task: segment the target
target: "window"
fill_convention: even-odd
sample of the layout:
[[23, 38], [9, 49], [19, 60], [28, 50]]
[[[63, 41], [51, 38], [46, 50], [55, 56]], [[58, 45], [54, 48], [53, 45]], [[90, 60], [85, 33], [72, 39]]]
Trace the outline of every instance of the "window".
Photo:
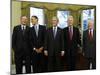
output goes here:
[[82, 22], [83, 30], [87, 30], [88, 28], [88, 20], [90, 19], [94, 20], [94, 9], [90, 9], [88, 10], [83, 10], [82, 15]]
[[67, 24], [67, 20], [70, 13], [69, 11], [57, 11], [57, 16], [59, 20], [59, 25], [57, 25], [61, 28], [64, 28], [68, 26]]
[[[38, 23], [41, 25], [44, 25], [44, 10], [40, 8], [38, 8], [30, 7], [30, 19], [32, 15], [33, 17], [33, 15], [37, 16], [39, 19]], [[31, 22], [30, 25], [32, 26]]]

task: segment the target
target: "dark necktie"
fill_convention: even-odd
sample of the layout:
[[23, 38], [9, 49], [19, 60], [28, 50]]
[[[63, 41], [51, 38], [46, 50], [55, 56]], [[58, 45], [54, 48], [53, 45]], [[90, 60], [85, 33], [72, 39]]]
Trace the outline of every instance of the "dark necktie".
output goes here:
[[90, 28], [89, 36], [89, 40], [92, 40], [93, 36], [92, 38], [92, 32]]
[[23, 25], [22, 29], [23, 31], [23, 36], [25, 33], [25, 27]]
[[72, 39], [72, 29], [73, 28], [69, 27], [69, 37], [71, 41]]

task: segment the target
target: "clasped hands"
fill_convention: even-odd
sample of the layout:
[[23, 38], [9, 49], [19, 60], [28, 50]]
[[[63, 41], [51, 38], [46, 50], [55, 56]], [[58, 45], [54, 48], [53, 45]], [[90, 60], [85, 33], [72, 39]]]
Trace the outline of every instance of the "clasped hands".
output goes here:
[[33, 51], [34, 49], [37, 53], [41, 53], [43, 49], [43, 47], [39, 47], [41, 48], [33, 48]]

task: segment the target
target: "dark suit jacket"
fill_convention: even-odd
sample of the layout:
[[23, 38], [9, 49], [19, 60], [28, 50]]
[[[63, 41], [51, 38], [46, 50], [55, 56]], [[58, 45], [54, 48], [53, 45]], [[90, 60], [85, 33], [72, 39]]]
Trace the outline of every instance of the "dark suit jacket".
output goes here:
[[64, 37], [64, 50], [66, 51], [66, 55], [70, 55], [68, 56], [72, 55], [70, 56], [76, 56], [76, 55], [78, 51], [78, 45], [82, 46], [81, 45], [81, 40], [80, 36], [79, 29], [75, 27], [73, 27], [73, 32], [72, 41], [70, 41], [69, 36], [69, 28], [67, 27], [63, 29]]
[[93, 40], [91, 41], [89, 41], [88, 32], [90, 31], [87, 30], [83, 32], [83, 50], [86, 57], [91, 58], [95, 58], [96, 56], [96, 34], [94, 29], [93, 31]]
[[37, 38], [36, 33], [33, 25], [32, 29], [31, 27], [30, 30], [30, 38], [31, 48], [34, 49], [32, 48], [37, 48], [44, 47], [44, 42], [45, 38], [46, 28], [45, 26], [39, 25], [38, 37]]
[[57, 56], [60, 55], [60, 54], [63, 49], [63, 37], [62, 28], [61, 30], [58, 26], [57, 31], [55, 38], [54, 39], [53, 32], [53, 28], [51, 28], [47, 29], [46, 35], [45, 46], [45, 50], [49, 51], [48, 52], [48, 56], [53, 56], [53, 55]]
[[30, 52], [29, 38], [29, 29], [30, 29], [27, 25], [24, 33], [24, 36], [23, 33], [21, 26], [22, 25], [17, 25], [19, 26], [14, 27], [12, 38], [12, 47], [14, 50], [16, 55], [20, 55], [19, 56], [23, 54], [30, 54], [31, 50]]

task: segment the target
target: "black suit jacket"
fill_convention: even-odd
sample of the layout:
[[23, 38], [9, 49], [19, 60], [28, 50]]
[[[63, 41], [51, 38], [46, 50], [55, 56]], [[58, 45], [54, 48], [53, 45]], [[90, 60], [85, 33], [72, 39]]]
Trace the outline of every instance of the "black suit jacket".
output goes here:
[[19, 26], [15, 26], [13, 30], [12, 41], [12, 47], [14, 50], [16, 55], [20, 55], [19, 56], [23, 54], [30, 54], [31, 50], [30, 52], [29, 38], [29, 29], [30, 29], [27, 25], [24, 33], [24, 36], [23, 33], [21, 26], [22, 25], [17, 25]]
[[57, 28], [57, 32], [55, 37], [54, 39], [53, 32], [53, 28], [51, 28], [47, 29], [46, 35], [45, 46], [45, 50], [49, 51], [48, 52], [48, 56], [52, 56], [56, 55], [54, 56], [62, 55], [60, 54], [63, 49], [64, 51], [63, 46], [63, 37], [62, 28], [61, 30], [58, 26]]
[[32, 48], [37, 48], [44, 47], [44, 42], [45, 38], [46, 28], [45, 26], [39, 25], [38, 37], [37, 38], [36, 33], [33, 25], [32, 29], [31, 27], [30, 30], [30, 38], [31, 48], [34, 49]]
[[90, 41], [89, 40], [88, 34], [89, 30], [87, 30], [83, 32], [83, 50], [86, 57], [91, 58], [95, 58], [96, 56], [96, 34], [94, 29], [93, 31], [93, 39], [94, 40]]
[[82, 46], [81, 45], [81, 39], [79, 31], [79, 29], [75, 27], [73, 27], [73, 33], [72, 40], [70, 42], [69, 35], [69, 28], [67, 27], [63, 29], [64, 37], [64, 50], [66, 51], [66, 55], [70, 55], [68, 56], [72, 55], [70, 56], [76, 56], [78, 51], [78, 45]]

